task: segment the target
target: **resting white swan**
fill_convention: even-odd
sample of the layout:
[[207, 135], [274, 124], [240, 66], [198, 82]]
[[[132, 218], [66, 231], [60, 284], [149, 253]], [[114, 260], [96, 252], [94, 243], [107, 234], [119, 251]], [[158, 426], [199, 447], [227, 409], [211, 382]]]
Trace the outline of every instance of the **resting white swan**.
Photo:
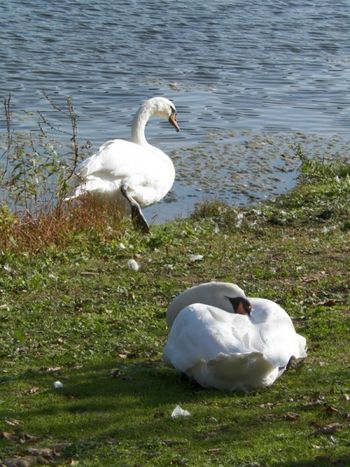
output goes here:
[[140, 208], [150, 205], [159, 201], [166, 195], [173, 185], [175, 174], [174, 166], [171, 160], [164, 152], [148, 143], [145, 137], [145, 127], [149, 119], [153, 116], [157, 116], [167, 119], [179, 132], [179, 128], [176, 118], [176, 108], [171, 101], [163, 97], [153, 97], [142, 104], [133, 121], [132, 128], [132, 142], [119, 139], [108, 141], [99, 148], [98, 152], [81, 163], [76, 175], [82, 180], [72, 197], [67, 198], [67, 200], [76, 198], [89, 192], [116, 199], [120, 211], [124, 214], [131, 211], [132, 218], [134, 225], [147, 233], [149, 228]]
[[[217, 283], [201, 284], [184, 292], [182, 299], [187, 302], [192, 298], [195, 302], [180, 309], [174, 319], [163, 354], [164, 362], [198, 382], [201, 386], [227, 390], [248, 390], [271, 385], [285, 370], [291, 358], [301, 358], [306, 356], [306, 339], [296, 333], [292, 322], [287, 313], [276, 303], [267, 299], [246, 297], [243, 291], [233, 284]], [[226, 310], [213, 306], [214, 296], [222, 306], [224, 301]], [[176, 300], [180, 304], [181, 294]], [[209, 296], [211, 304], [206, 303]], [[176, 315], [175, 306], [171, 308]], [[228, 290], [231, 295], [226, 295]]]

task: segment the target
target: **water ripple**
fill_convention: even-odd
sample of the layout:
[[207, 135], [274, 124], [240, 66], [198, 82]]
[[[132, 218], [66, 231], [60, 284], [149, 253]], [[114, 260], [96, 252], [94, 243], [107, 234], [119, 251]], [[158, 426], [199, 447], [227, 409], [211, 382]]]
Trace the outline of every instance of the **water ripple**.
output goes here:
[[[158, 2], [147, 0], [117, 1], [103, 0], [63, 0], [56, 2], [41, 0], [9, 0], [0, 3], [0, 18], [1, 64], [0, 85], [2, 100], [11, 92], [16, 110], [34, 111], [39, 110], [51, 112], [42, 96], [44, 92], [61, 107], [67, 95], [71, 95], [79, 118], [79, 136], [82, 142], [89, 138], [95, 148], [110, 137], [129, 137], [131, 118], [141, 100], [152, 95], [163, 94], [174, 100], [178, 108], [182, 131], [180, 135], [170, 134], [163, 124], [149, 124], [149, 138], [170, 152], [182, 145], [186, 147], [208, 143], [208, 132], [232, 129], [290, 133], [296, 131], [329, 136], [338, 133], [348, 138], [350, 116], [350, 3], [346, 0], [335, 2], [331, 0], [235, 0]], [[19, 118], [17, 129], [31, 128], [30, 118]], [[65, 119], [57, 114], [54, 122], [66, 127]], [[1, 115], [0, 126], [5, 127], [4, 119]]]

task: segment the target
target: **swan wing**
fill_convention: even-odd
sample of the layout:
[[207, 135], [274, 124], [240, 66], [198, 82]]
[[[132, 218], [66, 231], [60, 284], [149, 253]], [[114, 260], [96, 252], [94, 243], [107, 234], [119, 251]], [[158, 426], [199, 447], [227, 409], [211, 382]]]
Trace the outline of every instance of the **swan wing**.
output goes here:
[[146, 147], [124, 140], [116, 139], [104, 143], [95, 154], [81, 163], [78, 170], [78, 175], [84, 178], [92, 176], [101, 177], [118, 177], [122, 178], [131, 175], [129, 174], [148, 172], [147, 168], [154, 158], [154, 153]]
[[83, 180], [76, 190], [75, 197], [79, 196], [85, 192], [93, 192], [112, 193], [118, 190], [123, 182], [128, 188], [128, 193], [142, 206], [146, 206], [160, 200], [170, 189], [174, 181], [175, 173], [172, 161], [161, 151], [149, 145], [145, 147], [128, 141], [117, 139], [108, 142], [101, 146], [98, 152], [84, 161], [79, 167], [78, 176]]
[[271, 361], [265, 358], [263, 352], [255, 349], [259, 335], [254, 335], [254, 330], [248, 317], [240, 315], [229, 314], [223, 310], [203, 304], [193, 304], [181, 310], [173, 324], [163, 354], [165, 363], [186, 374], [197, 381], [201, 386], [227, 390], [246, 390], [271, 385], [280, 373]]
[[301, 358], [306, 356], [306, 341], [304, 337], [296, 333], [293, 323], [288, 314], [279, 305], [272, 301], [265, 299], [252, 299], [251, 300], [253, 308], [251, 318], [255, 325], [263, 346], [264, 357], [277, 367], [282, 368], [286, 367], [291, 357]]
[[259, 337], [258, 335], [254, 336], [254, 330], [248, 317], [236, 314], [231, 314], [218, 308], [200, 303], [196, 303], [185, 307], [177, 316], [170, 331], [164, 351], [164, 361], [180, 371], [185, 372], [196, 365], [199, 362], [207, 362], [215, 358], [220, 354], [244, 353], [257, 350], [256, 341]]

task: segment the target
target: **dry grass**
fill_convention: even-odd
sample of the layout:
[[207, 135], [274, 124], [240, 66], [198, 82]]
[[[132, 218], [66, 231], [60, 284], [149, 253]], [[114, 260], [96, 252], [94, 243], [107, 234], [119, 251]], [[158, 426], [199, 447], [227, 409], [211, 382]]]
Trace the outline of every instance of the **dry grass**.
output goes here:
[[115, 202], [98, 200], [91, 196], [85, 196], [79, 200], [56, 207], [43, 209], [33, 215], [28, 212], [20, 214], [11, 213], [4, 207], [0, 213], [0, 249], [4, 251], [19, 251], [23, 250], [36, 252], [50, 245], [65, 246], [77, 235], [84, 233], [91, 233], [95, 235], [106, 236], [110, 233], [115, 233], [122, 230], [122, 216]]

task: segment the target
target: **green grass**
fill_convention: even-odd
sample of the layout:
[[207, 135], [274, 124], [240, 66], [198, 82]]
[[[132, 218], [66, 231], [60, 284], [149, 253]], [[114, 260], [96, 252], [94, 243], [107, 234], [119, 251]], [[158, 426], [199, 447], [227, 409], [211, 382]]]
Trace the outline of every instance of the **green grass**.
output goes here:
[[[350, 323], [349, 275], [350, 267], [350, 187], [348, 166], [304, 162], [300, 185], [289, 194], [251, 208], [230, 208], [219, 203], [207, 203], [197, 209], [192, 218], [152, 227], [151, 235], [143, 237], [133, 231], [127, 221], [122, 230], [105, 234], [73, 233], [64, 247], [51, 246], [34, 253], [27, 251], [3, 251], [0, 256], [0, 359], [0, 460], [20, 458], [31, 466], [40, 463], [63, 465], [106, 466], [228, 465], [233, 466], [308, 466], [349, 465], [350, 383], [349, 327]], [[260, 296], [278, 301], [292, 316], [298, 332], [307, 338], [309, 350], [303, 365], [286, 372], [271, 388], [246, 394], [240, 394], [200, 389], [182, 380], [176, 372], [163, 366], [161, 356], [166, 337], [165, 310], [170, 300], [186, 287], [212, 279], [236, 282], [251, 296]], [[191, 412], [191, 417], [171, 419], [171, 413], [177, 404]], [[141, 270], [135, 273], [126, 266], [131, 257], [141, 263]], [[203, 261], [190, 262], [190, 254], [203, 254]], [[60, 391], [52, 388], [57, 379], [65, 385]]]

